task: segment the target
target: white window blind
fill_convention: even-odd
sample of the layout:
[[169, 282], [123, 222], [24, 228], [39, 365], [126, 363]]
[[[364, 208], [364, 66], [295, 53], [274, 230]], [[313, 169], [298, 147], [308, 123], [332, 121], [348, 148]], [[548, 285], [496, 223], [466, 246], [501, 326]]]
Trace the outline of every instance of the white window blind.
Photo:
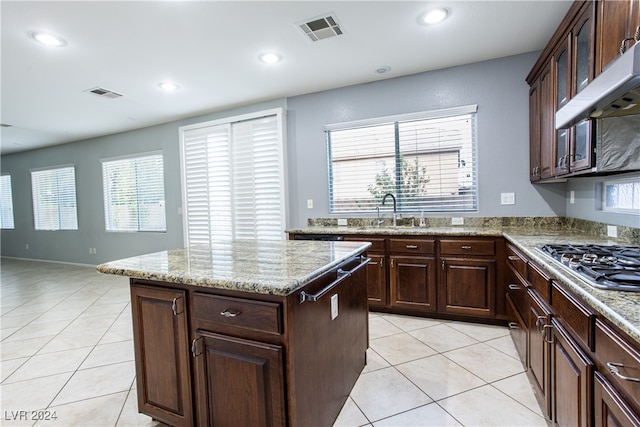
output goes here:
[[7, 174], [0, 176], [0, 229], [14, 229], [15, 227], [14, 223], [13, 204], [12, 195], [11, 176]]
[[380, 205], [384, 195], [390, 193], [396, 196], [398, 211], [419, 211], [436, 212], [477, 210], [476, 125], [476, 105], [446, 110], [368, 120], [364, 122], [328, 126], [326, 131], [328, 151], [330, 213], [371, 211]]
[[244, 239], [284, 240], [285, 214], [283, 125], [282, 109], [251, 116], [236, 117], [223, 121], [210, 122], [181, 128], [181, 145], [183, 184], [183, 206], [185, 245], [191, 246], [204, 245], [210, 246], [214, 240]]
[[78, 230], [76, 196], [75, 167], [67, 165], [49, 169], [31, 171], [33, 205], [35, 226], [36, 230]]
[[104, 204], [105, 208], [105, 223], [107, 231], [122, 232], [152, 231], [159, 232], [166, 231], [164, 179], [163, 157], [162, 153], [146, 153], [146, 154], [134, 157], [102, 160]]

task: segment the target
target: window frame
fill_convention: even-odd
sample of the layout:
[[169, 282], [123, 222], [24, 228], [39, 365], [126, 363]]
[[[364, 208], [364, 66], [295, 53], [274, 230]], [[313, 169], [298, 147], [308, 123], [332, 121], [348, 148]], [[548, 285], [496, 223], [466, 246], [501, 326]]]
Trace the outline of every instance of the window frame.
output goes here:
[[606, 179], [601, 182], [601, 210], [604, 212], [608, 212], [622, 214], [627, 214], [636, 216], [640, 216], [640, 209], [631, 208], [611, 207], [607, 206], [607, 186], [614, 186], [624, 184], [634, 184], [640, 186], [640, 176], [636, 176], [634, 177], [621, 178], [615, 179], [616, 178]]
[[[398, 212], [406, 213], [415, 212], [444, 213], [475, 213], [479, 212], [478, 157], [477, 115], [478, 109], [478, 104], [471, 104], [462, 106], [388, 116], [324, 125], [327, 150], [327, 170], [329, 211], [330, 215], [356, 214], [371, 213], [371, 209], [364, 208], [354, 209], [335, 209], [334, 169], [331, 139], [331, 132], [388, 125], [395, 125], [394, 155], [392, 160], [395, 171], [392, 178], [396, 179], [402, 172], [398, 172], [403, 156], [401, 146], [404, 140], [399, 136], [399, 126], [412, 122], [461, 117], [469, 115], [473, 121], [471, 126], [470, 145], [467, 149], [471, 152], [471, 163], [470, 167], [471, 173], [469, 188], [473, 189], [470, 209], [464, 207], [453, 209], [445, 202], [438, 205], [410, 206], [404, 207], [402, 203], [398, 203]], [[442, 156], [453, 151], [445, 148], [431, 153]], [[397, 184], [392, 194], [397, 197], [399, 185]]]
[[[42, 168], [30, 169], [31, 188], [32, 196], [32, 202], [34, 226], [34, 230], [39, 231], [79, 231], [78, 213], [77, 192], [77, 187], [75, 169], [75, 164], [65, 164], [63, 165], [51, 166]], [[60, 215], [60, 192], [55, 192], [56, 206], [57, 210], [59, 211], [57, 217], [57, 228], [39, 228], [38, 225], [41, 221], [38, 214], [40, 211], [40, 204], [36, 202], [36, 191], [35, 184], [40, 181], [34, 181], [34, 174], [39, 174], [45, 172], [61, 171], [62, 170], [71, 170], [73, 174], [73, 218], [68, 218], [73, 220], [74, 228], [63, 228], [62, 214]], [[56, 180], [58, 180], [58, 176], [56, 174]], [[41, 193], [39, 190], [38, 195]]]
[[[8, 177], [8, 195], [5, 195], [3, 190], [0, 194], [0, 204], [6, 197], [6, 201], [11, 205], [7, 207], [3, 206], [5, 205], [0, 206], [2, 212], [0, 212], [0, 229], [5, 230], [15, 230], [15, 221], [14, 208], [13, 197], [12, 182], [12, 178], [10, 173], [2, 173], [0, 176], [0, 180], [4, 180], [5, 177]], [[8, 209], [7, 213], [10, 214], [10, 224], [5, 224], [4, 219], [3, 221], [5, 208], [9, 208]], [[0, 182], [0, 189], [4, 189], [4, 184]]]
[[[102, 174], [102, 179], [103, 199], [105, 232], [110, 233], [167, 233], [166, 196], [164, 158], [163, 150], [155, 150], [151, 151], [120, 156], [100, 159]], [[135, 168], [135, 161], [152, 157], [159, 157], [162, 161], [162, 174], [161, 183], [164, 203], [162, 207], [164, 214], [163, 216], [164, 222], [162, 229], [141, 229], [140, 215], [139, 213], [141, 208], [139, 193], [140, 189], [137, 181], [135, 182], [136, 204], [136, 229], [109, 229], [110, 215], [109, 207], [107, 197], [108, 197], [105, 179], [105, 164], [116, 162], [120, 162], [128, 160], [134, 161]]]

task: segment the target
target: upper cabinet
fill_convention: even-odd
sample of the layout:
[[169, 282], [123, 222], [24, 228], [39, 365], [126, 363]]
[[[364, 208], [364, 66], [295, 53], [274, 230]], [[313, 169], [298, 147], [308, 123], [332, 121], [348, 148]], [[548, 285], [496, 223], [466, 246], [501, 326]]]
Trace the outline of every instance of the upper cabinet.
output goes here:
[[597, 37], [595, 61], [595, 73], [597, 77], [607, 66], [611, 62], [620, 54], [620, 49], [625, 50], [633, 44], [633, 38], [635, 33], [640, 25], [640, 0], [601, 0], [597, 2]]
[[640, 0], [600, 0], [574, 2], [526, 79], [530, 86], [530, 180], [534, 182], [568, 177], [592, 171], [595, 148], [594, 127], [591, 120], [585, 120], [567, 128], [556, 129], [555, 113], [584, 88], [612, 61], [618, 56], [621, 44], [626, 48], [634, 43], [633, 38], [640, 25]]

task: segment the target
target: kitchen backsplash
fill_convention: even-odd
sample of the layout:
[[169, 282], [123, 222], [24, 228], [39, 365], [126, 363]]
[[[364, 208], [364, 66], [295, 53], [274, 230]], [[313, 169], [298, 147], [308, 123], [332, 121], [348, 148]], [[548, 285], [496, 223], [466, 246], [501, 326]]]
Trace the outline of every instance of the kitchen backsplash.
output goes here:
[[[543, 231], [547, 230], [568, 229], [599, 237], [607, 237], [608, 229], [608, 224], [574, 218], [556, 217], [463, 217], [464, 225], [452, 225], [452, 217], [425, 217], [426, 227], [435, 228], [476, 227], [501, 229], [508, 227], [522, 228], [534, 231], [538, 230]], [[640, 244], [640, 228], [617, 226], [617, 238], [611, 239], [621, 243], [630, 244]], [[338, 227], [338, 218], [308, 218], [308, 227]], [[377, 218], [346, 218], [346, 227], [375, 227]], [[418, 227], [420, 217], [404, 217], [397, 220], [397, 225], [404, 227]], [[383, 222], [380, 227], [390, 227], [392, 223], [392, 218], [380, 218]]]

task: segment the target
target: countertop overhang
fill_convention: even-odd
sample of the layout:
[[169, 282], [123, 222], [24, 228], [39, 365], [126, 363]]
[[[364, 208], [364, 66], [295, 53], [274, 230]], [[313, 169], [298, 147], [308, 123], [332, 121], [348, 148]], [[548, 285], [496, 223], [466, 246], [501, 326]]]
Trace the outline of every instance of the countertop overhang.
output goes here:
[[218, 241], [207, 247], [193, 247], [174, 249], [113, 261], [99, 265], [96, 269], [101, 273], [127, 276], [131, 278], [253, 293], [286, 296], [294, 292], [316, 278], [347, 260], [364, 252], [372, 245], [367, 242], [351, 242], [237, 240], [239, 241]]

